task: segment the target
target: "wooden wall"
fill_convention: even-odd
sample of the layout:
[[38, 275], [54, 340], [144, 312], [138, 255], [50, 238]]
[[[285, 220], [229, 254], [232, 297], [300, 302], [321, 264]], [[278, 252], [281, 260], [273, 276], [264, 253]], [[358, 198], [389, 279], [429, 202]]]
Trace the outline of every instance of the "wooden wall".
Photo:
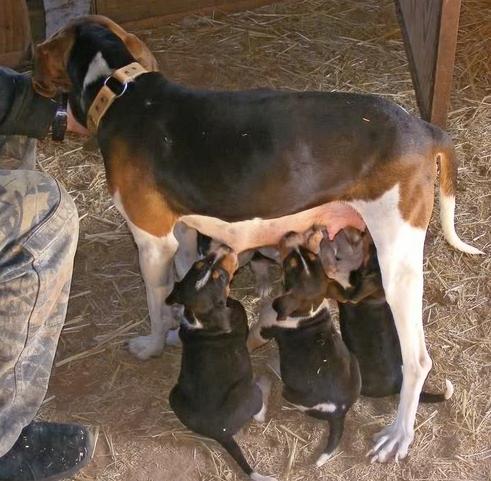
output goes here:
[[168, 23], [190, 14], [200, 14], [209, 15], [215, 13], [238, 11], [253, 8], [272, 3], [277, 3], [273, 0], [93, 0], [93, 6], [95, 13], [108, 16], [117, 22], [125, 25], [126, 28], [154, 27], [164, 23]]
[[15, 66], [20, 62], [26, 58], [31, 42], [31, 32], [26, 3], [24, 0], [0, 0], [0, 65]]

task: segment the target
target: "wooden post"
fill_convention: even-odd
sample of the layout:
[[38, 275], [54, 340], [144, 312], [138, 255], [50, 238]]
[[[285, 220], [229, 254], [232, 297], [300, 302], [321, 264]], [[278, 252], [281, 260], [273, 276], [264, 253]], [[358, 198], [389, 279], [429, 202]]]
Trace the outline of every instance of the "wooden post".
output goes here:
[[396, 0], [396, 7], [402, 31], [419, 109], [423, 118], [445, 128], [452, 82], [461, 0]]
[[21, 61], [26, 59], [31, 42], [31, 32], [28, 12], [25, 0], [2, 0], [0, 3], [0, 65], [4, 65], [12, 67], [16, 67]]

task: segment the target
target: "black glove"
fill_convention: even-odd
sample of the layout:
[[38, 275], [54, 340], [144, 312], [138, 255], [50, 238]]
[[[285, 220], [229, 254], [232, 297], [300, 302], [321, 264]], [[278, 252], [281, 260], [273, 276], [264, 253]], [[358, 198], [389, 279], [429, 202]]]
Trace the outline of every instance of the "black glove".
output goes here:
[[0, 135], [24, 135], [30, 137], [41, 138], [46, 136], [54, 118], [57, 107], [56, 102], [52, 99], [48, 99], [37, 94], [33, 89], [30, 77], [5, 67], [0, 67]]

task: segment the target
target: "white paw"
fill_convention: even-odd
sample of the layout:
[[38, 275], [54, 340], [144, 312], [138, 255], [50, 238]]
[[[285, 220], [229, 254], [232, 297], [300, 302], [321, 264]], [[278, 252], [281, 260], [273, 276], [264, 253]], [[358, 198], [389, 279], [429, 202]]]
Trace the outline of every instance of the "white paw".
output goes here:
[[250, 479], [253, 481], [277, 481], [277, 479], [273, 477], [269, 476], [262, 475], [256, 472], [252, 472], [250, 475]]
[[146, 360], [152, 357], [158, 356], [162, 353], [164, 345], [164, 341], [161, 337], [149, 335], [150, 336], [141, 336], [133, 338], [128, 341], [128, 345], [129, 351], [139, 359], [142, 360]]
[[256, 422], [260, 423], [264, 423], [266, 419], [266, 413], [267, 409], [265, 404], [263, 402], [263, 404], [259, 412], [256, 413], [253, 417]]
[[173, 346], [177, 347], [182, 346], [182, 342], [179, 336], [179, 329], [174, 329], [169, 331], [168, 332], [166, 338], [165, 344], [168, 346]]
[[379, 462], [383, 463], [389, 461], [392, 457], [397, 462], [407, 456], [409, 447], [414, 438], [414, 430], [408, 431], [394, 423], [385, 428], [374, 436], [375, 445], [366, 456], [371, 457], [371, 463]]
[[335, 453], [335, 451], [334, 451], [330, 453], [322, 453], [316, 462], [316, 466], [319, 467], [323, 466], [324, 464], [332, 458]]

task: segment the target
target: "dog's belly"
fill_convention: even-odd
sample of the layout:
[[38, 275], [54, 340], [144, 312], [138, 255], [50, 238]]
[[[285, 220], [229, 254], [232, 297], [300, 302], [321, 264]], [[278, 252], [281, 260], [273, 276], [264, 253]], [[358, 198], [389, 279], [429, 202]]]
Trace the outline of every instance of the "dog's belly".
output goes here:
[[273, 219], [264, 219], [258, 218], [230, 223], [224, 221], [217, 218], [198, 215], [184, 215], [179, 220], [202, 233], [228, 245], [237, 252], [268, 245], [276, 245], [285, 234], [290, 231], [303, 232], [315, 224], [325, 225], [332, 239], [338, 231], [347, 226], [351, 226], [361, 230], [365, 230], [365, 225], [360, 215], [347, 203], [339, 201], [335, 201], [291, 215]]

